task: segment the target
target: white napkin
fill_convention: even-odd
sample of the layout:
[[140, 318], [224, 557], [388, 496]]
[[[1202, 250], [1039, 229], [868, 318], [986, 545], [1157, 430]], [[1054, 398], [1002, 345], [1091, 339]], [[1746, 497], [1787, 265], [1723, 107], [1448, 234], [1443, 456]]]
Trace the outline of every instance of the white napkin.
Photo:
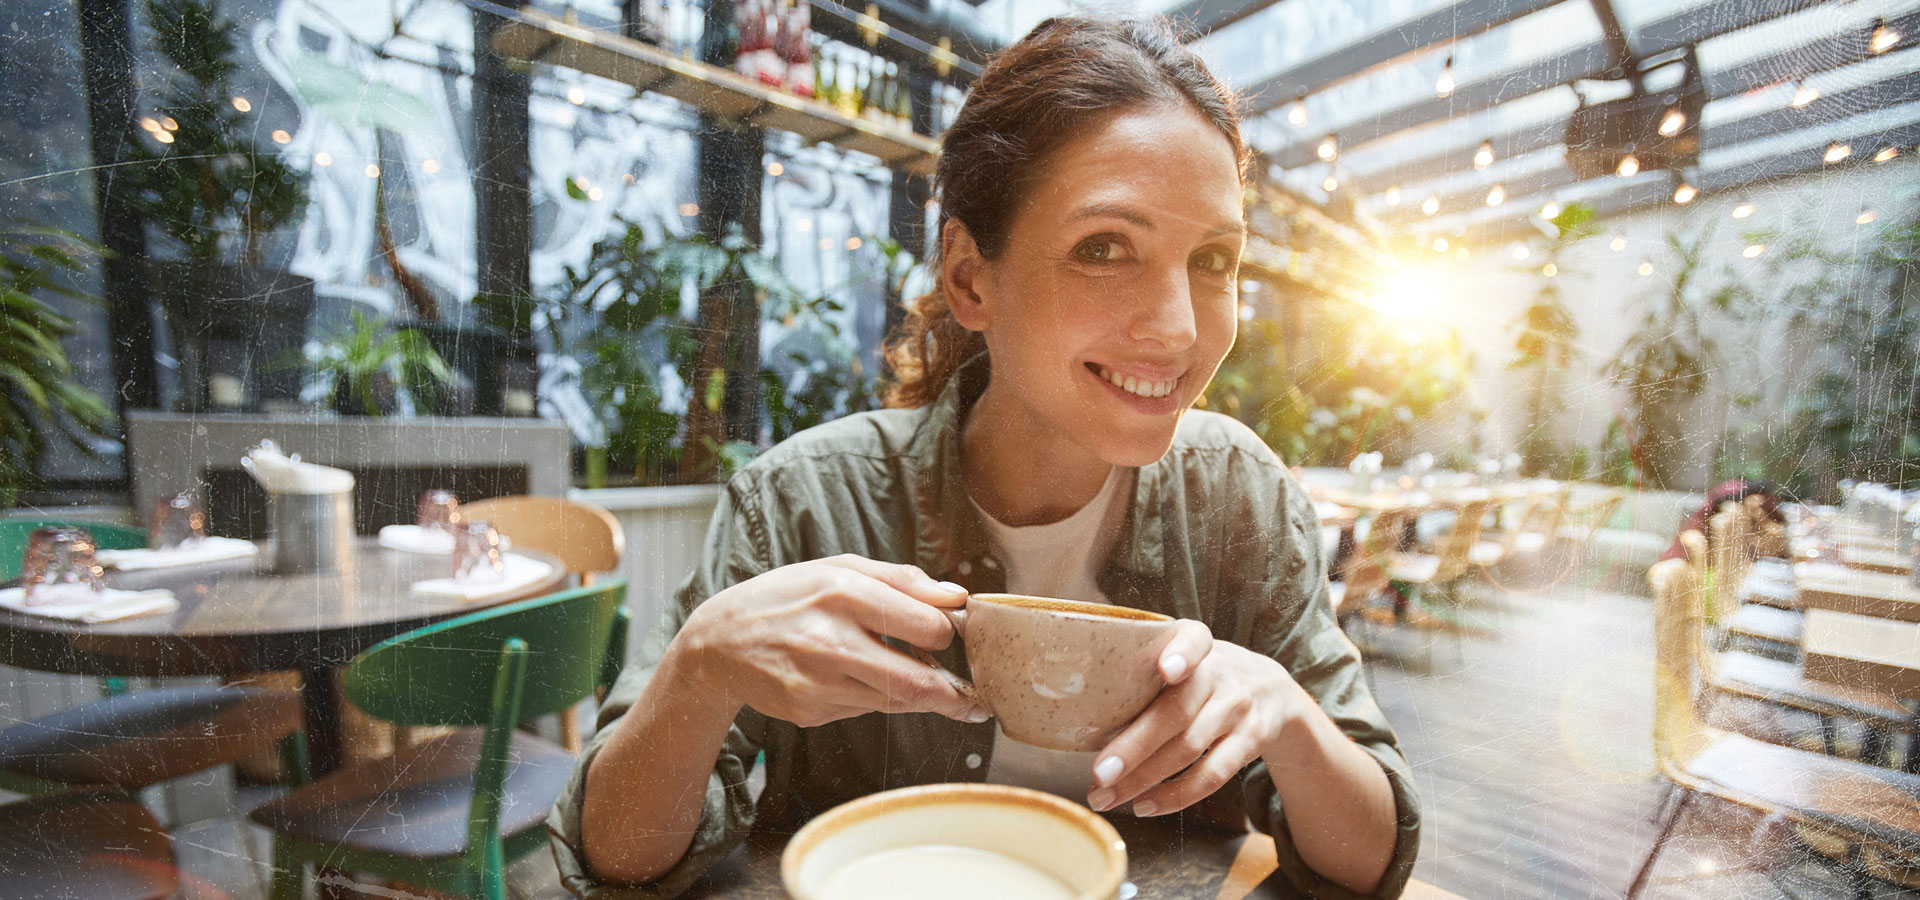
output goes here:
[[201, 540], [166, 550], [145, 549], [99, 550], [96, 555], [97, 560], [103, 567], [127, 571], [189, 565], [255, 556], [259, 549], [253, 542], [234, 538], [210, 536]]
[[503, 555], [504, 579], [492, 581], [458, 582], [451, 578], [432, 579], [412, 584], [412, 593], [419, 596], [462, 600], [471, 602], [516, 592], [548, 577], [553, 568], [547, 563], [516, 554], [508, 553]]
[[332, 494], [350, 491], [354, 485], [352, 473], [339, 469], [300, 461], [297, 454], [291, 455], [283, 454], [271, 440], [262, 440], [259, 446], [247, 451], [241, 463], [269, 493], [298, 494]]
[[179, 602], [171, 591], [164, 589], [144, 591], [105, 590], [96, 598], [84, 602], [47, 605], [29, 605], [25, 603], [24, 588], [17, 587], [0, 590], [0, 607], [30, 614], [86, 623], [101, 623], [149, 615], [171, 613], [179, 608]]
[[[378, 534], [378, 542], [381, 546], [398, 551], [435, 555], [448, 555], [452, 553], [454, 543], [452, 534], [442, 531], [430, 531], [415, 525], [384, 525]], [[503, 551], [512, 548], [512, 540], [502, 534], [499, 538], [499, 545]]]

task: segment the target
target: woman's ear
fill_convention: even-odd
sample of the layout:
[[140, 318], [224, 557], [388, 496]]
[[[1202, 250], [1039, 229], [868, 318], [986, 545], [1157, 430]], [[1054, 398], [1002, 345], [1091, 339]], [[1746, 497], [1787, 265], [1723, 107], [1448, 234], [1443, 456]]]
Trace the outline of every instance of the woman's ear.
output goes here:
[[949, 219], [941, 232], [941, 287], [949, 308], [959, 324], [970, 331], [981, 332], [988, 327], [990, 316], [983, 291], [985, 276], [985, 259], [970, 233], [958, 219]]

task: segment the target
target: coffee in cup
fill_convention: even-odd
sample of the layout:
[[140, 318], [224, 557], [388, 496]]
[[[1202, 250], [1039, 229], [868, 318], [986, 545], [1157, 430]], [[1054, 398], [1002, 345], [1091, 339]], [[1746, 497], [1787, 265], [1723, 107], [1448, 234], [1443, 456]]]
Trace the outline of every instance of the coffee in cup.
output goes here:
[[[1175, 620], [1161, 614], [1120, 606], [1010, 594], [973, 594], [963, 610], [945, 610], [963, 644], [972, 679], [971, 684], [955, 676], [956, 687], [994, 714], [1008, 738], [1053, 750], [1090, 751], [1100, 749], [1147, 707], [1165, 684], [1157, 661], [1175, 631]], [[924, 652], [921, 658], [937, 666]]]

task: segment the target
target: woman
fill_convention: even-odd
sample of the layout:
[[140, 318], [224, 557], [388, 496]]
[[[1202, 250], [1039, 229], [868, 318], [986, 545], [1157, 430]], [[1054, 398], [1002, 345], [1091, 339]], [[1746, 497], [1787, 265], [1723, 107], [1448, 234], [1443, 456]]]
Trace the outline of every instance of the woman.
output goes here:
[[[797, 820], [869, 792], [916, 783], [993, 780], [1071, 792], [1095, 809], [1161, 816], [1202, 802], [1276, 836], [1284, 873], [1319, 896], [1398, 895], [1417, 847], [1418, 807], [1397, 741], [1367, 691], [1356, 651], [1333, 624], [1312, 505], [1271, 452], [1240, 424], [1190, 409], [1234, 341], [1244, 151], [1228, 93], [1174, 37], [1145, 23], [1050, 19], [992, 61], [946, 136], [935, 184], [942, 199], [938, 289], [918, 302], [888, 353], [897, 379], [889, 410], [845, 418], [797, 436], [758, 459], [728, 482], [701, 562], [601, 712], [601, 727], [550, 821], [566, 884], [586, 896], [672, 896], [733, 848], [756, 823]], [[936, 672], [899, 649], [910, 642], [964, 672], [961, 651], [938, 608], [963, 605], [967, 593], [1006, 589], [1149, 608], [1185, 620], [1159, 662], [1167, 687], [1108, 747], [1083, 759], [1015, 745]], [[758, 754], [765, 754], [767, 786], [756, 805], [745, 783]]]
[[[1707, 493], [1706, 501], [1681, 522], [1675, 539], [1660, 557], [1659, 562], [1671, 559], [1692, 560], [1689, 542], [1704, 547], [1711, 546], [1709, 520], [1727, 504], [1739, 504], [1752, 529], [1752, 545], [1749, 549], [1753, 557], [1786, 556], [1785, 517], [1778, 494], [1769, 482], [1751, 482], [1741, 477], [1722, 482]], [[1696, 532], [1698, 537], [1688, 538], [1688, 531]]]

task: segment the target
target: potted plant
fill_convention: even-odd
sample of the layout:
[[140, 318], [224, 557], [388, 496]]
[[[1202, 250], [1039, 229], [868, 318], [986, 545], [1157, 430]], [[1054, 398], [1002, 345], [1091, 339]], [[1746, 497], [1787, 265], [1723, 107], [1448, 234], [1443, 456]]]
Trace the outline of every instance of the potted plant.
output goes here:
[[453, 383], [453, 371], [422, 334], [411, 328], [389, 328], [385, 322], [369, 319], [356, 309], [349, 329], [311, 347], [307, 359], [312, 365], [307, 384], [306, 398], [327, 402], [335, 412], [345, 415], [407, 414], [434, 407], [435, 393]]
[[63, 434], [84, 451], [91, 452], [90, 438], [105, 436], [111, 414], [104, 402], [77, 382], [61, 341], [79, 329], [74, 321], [56, 312], [36, 295], [51, 293], [90, 302], [94, 299], [54, 280], [59, 271], [79, 272], [84, 257], [100, 255], [99, 249], [71, 234], [50, 229], [16, 228], [0, 230], [0, 507], [14, 507], [23, 488], [35, 482], [37, 464], [47, 451], [50, 435]]
[[1534, 299], [1514, 322], [1518, 335], [1515, 342], [1516, 356], [1507, 368], [1526, 376], [1528, 426], [1523, 432], [1519, 448], [1525, 472], [1577, 479], [1584, 470], [1584, 452], [1561, 448], [1554, 422], [1564, 407], [1568, 385], [1566, 374], [1578, 353], [1579, 325], [1563, 301], [1560, 286], [1572, 275], [1565, 260], [1566, 249], [1596, 232], [1594, 208], [1585, 204], [1568, 203], [1552, 221], [1556, 233], [1547, 246], [1544, 263], [1537, 268], [1529, 264], [1523, 271], [1540, 279]]
[[180, 407], [193, 412], [209, 405], [209, 341], [251, 349], [252, 361], [243, 374], [252, 379], [259, 399], [293, 398], [298, 380], [271, 363], [302, 344], [315, 301], [310, 279], [267, 267], [267, 238], [277, 229], [300, 220], [307, 202], [306, 175], [258, 144], [249, 101], [235, 93], [231, 79], [237, 68], [234, 23], [220, 16], [214, 0], [147, 0], [146, 9], [157, 47], [172, 69], [161, 80], [153, 116], [145, 120], [135, 173], [134, 204], [150, 227], [179, 256], [152, 264], [152, 285], [165, 315], [180, 367]]

